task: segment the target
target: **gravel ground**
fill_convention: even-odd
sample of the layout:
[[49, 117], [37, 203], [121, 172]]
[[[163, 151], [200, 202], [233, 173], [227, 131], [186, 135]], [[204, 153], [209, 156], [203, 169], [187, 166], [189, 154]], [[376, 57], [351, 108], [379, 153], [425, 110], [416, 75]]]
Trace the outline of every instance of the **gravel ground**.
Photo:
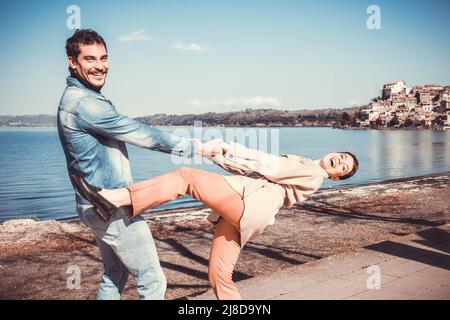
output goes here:
[[[321, 191], [317, 193], [306, 202], [289, 210], [281, 210], [274, 226], [268, 227], [263, 234], [246, 245], [236, 266], [234, 277], [237, 281], [282, 270], [289, 267], [328, 256], [351, 251], [357, 248], [443, 224], [450, 219], [450, 172], [407, 179], [387, 181], [383, 183]], [[12, 220], [0, 224], [0, 299], [95, 299], [97, 288], [102, 275], [102, 264], [98, 249], [89, 230], [79, 222], [68, 222], [21, 220]], [[167, 299], [180, 299], [205, 292], [209, 287], [207, 279], [207, 269], [210, 241], [214, 227], [205, 220], [210, 209], [199, 207], [192, 209], [171, 210], [158, 212], [146, 217], [156, 242], [161, 262], [168, 281]], [[81, 284], [79, 289], [67, 289], [68, 269], [72, 266], [79, 266], [81, 273]], [[130, 276], [122, 299], [137, 299], [137, 294], [134, 279]]]

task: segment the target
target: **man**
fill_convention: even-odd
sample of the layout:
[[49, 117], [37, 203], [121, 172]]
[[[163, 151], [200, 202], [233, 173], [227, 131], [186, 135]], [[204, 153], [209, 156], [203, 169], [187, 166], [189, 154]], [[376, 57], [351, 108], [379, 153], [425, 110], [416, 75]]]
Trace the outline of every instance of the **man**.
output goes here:
[[[107, 47], [102, 37], [92, 30], [78, 30], [65, 42], [70, 74], [67, 78], [67, 86], [60, 101], [57, 118], [59, 136], [66, 158], [69, 175], [82, 174], [89, 183], [105, 188], [114, 188], [125, 187], [133, 182], [125, 143], [129, 143], [140, 147], [183, 156], [193, 156], [195, 144], [193, 140], [178, 137], [157, 129], [147, 126], [119, 113], [111, 101], [101, 94], [100, 90], [104, 85], [109, 68]], [[76, 191], [76, 201], [77, 211], [81, 219], [93, 232], [103, 258], [104, 270], [97, 297], [99, 299], [119, 299], [130, 272], [136, 279], [140, 299], [163, 299], [166, 288], [166, 280], [160, 265], [152, 236], [145, 220], [140, 217], [131, 218], [124, 207], [109, 213], [111, 217], [97, 210]]]

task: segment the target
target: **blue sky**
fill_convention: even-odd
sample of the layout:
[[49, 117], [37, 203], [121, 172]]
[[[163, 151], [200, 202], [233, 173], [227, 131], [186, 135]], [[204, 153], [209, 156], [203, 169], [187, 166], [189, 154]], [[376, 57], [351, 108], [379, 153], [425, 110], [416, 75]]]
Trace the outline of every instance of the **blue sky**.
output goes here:
[[[67, 71], [64, 41], [74, 32], [66, 27], [66, 8], [73, 4], [81, 8], [81, 27], [95, 29], [106, 39], [110, 58], [110, 71], [103, 93], [114, 102], [120, 112], [133, 116], [147, 115], [157, 113], [175, 114], [231, 111], [247, 107], [271, 107], [290, 110], [332, 107], [338, 108], [365, 103], [378, 94], [383, 83], [395, 80], [405, 80], [408, 86], [427, 83], [450, 84], [450, 1], [363, 1], [286, 1], [115, 1], [0, 1], [0, 71], [0, 114], [55, 114], [58, 102], [65, 85]], [[381, 30], [369, 30], [366, 25], [368, 5], [377, 4], [381, 10]]]

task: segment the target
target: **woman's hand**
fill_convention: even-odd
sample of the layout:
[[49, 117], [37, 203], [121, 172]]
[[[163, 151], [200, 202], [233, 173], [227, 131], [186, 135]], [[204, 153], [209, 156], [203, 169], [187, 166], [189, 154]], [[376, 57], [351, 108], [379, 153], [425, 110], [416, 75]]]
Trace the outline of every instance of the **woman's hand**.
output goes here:
[[222, 155], [226, 153], [229, 149], [229, 144], [221, 139], [214, 139], [208, 141], [204, 143], [198, 142], [197, 154], [207, 157], [214, 157], [218, 155]]

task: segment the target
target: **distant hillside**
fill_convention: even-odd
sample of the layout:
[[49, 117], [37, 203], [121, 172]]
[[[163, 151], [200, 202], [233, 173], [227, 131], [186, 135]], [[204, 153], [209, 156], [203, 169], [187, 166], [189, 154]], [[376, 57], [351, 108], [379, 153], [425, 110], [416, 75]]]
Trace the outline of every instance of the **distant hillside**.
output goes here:
[[[195, 121], [202, 121], [202, 126], [231, 126], [235, 127], [260, 126], [339, 126], [342, 122], [343, 118], [352, 117], [362, 108], [359, 107], [343, 109], [327, 109], [288, 111], [269, 109], [248, 109], [241, 111], [218, 113], [213, 112], [201, 114], [174, 115], [158, 114], [135, 118], [140, 122], [155, 126], [192, 126]], [[51, 115], [33, 115], [11, 116], [0, 116], [0, 127], [56, 127], [56, 117]]]
[[30, 115], [10, 116], [6, 115], [4, 116], [0, 116], [0, 127], [56, 127], [56, 116], [50, 115]]
[[332, 126], [341, 124], [344, 112], [353, 116], [360, 108], [356, 107], [347, 109], [326, 109], [310, 110], [288, 111], [269, 109], [247, 109], [243, 111], [220, 113], [213, 112], [201, 114], [172, 115], [160, 114], [137, 118], [137, 120], [150, 125], [161, 126], [192, 126], [195, 121], [202, 121], [202, 126], [228, 126], [233, 127], [256, 126]]

